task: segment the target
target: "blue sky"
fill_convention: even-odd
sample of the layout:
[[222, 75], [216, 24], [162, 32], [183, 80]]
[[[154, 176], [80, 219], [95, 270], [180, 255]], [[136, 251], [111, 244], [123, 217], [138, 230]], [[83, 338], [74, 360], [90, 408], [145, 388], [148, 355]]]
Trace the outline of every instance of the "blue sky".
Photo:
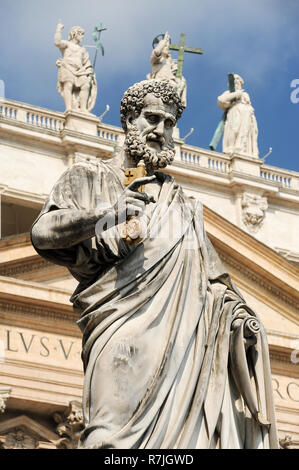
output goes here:
[[[187, 108], [179, 123], [180, 133], [183, 138], [193, 127], [194, 131], [186, 142], [206, 149], [223, 112], [217, 107], [217, 96], [227, 88], [227, 73], [234, 72], [242, 76], [256, 113], [259, 130], [259, 145], [261, 158], [273, 147], [273, 153], [265, 160], [268, 164], [299, 172], [299, 0], [123, 0], [0, 0], [1, 27], [0, 32], [0, 79], [5, 82], [5, 97], [64, 112], [64, 102], [56, 90], [57, 69], [55, 63], [61, 52], [52, 44], [58, 18], [65, 24], [63, 35], [65, 39], [71, 26], [80, 24], [85, 30], [84, 45], [93, 44], [91, 33], [95, 25], [101, 22], [108, 28], [102, 35], [102, 41], [105, 48], [105, 57], [98, 56], [96, 71], [99, 88], [98, 98], [93, 113], [100, 115], [108, 103], [111, 111], [104, 117], [104, 122], [120, 126], [119, 105], [123, 92], [133, 83], [144, 79], [150, 71], [150, 58], [153, 37], [168, 31], [173, 43], [178, 43], [180, 34], [184, 32], [187, 36], [187, 45], [204, 49], [204, 55], [185, 54], [183, 73], [188, 83]], [[92, 61], [95, 49], [89, 49]], [[290, 85], [298, 79], [295, 89]], [[291, 92], [296, 100], [291, 101]]]

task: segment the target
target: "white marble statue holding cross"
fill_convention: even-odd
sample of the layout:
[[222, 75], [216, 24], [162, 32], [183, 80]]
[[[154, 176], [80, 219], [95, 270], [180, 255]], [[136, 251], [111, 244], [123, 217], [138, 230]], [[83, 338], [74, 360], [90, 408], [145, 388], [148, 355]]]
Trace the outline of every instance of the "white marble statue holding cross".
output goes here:
[[[160, 35], [155, 38], [153, 42], [154, 49], [153, 49], [150, 60], [152, 71], [147, 77], [148, 79], [167, 80], [175, 87], [178, 94], [185, 108], [187, 104], [187, 85], [186, 80], [182, 73], [184, 56], [185, 52], [200, 54], [203, 53], [202, 49], [196, 48], [186, 47], [185, 42], [186, 36], [183, 32], [180, 37], [180, 41], [179, 45], [171, 44], [171, 40], [167, 31], [164, 35]], [[173, 59], [170, 53], [170, 50], [174, 50], [178, 51], [178, 56], [177, 61]], [[158, 39], [162, 36], [162, 39]]]

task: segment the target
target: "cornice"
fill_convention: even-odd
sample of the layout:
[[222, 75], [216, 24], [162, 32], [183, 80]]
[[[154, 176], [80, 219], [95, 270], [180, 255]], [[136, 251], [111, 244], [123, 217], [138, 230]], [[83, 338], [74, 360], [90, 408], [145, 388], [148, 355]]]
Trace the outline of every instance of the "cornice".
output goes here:
[[14, 235], [7, 237], [0, 239], [0, 249], [8, 247], [12, 247], [28, 245], [30, 242], [30, 234], [28, 233], [24, 233], [20, 234]]
[[22, 134], [22, 130], [32, 131], [35, 135], [36, 132], [37, 135], [42, 134], [49, 137], [59, 138], [59, 130], [57, 130], [36, 126], [36, 125], [14, 119], [9, 118], [1, 116], [0, 122], [2, 131], [6, 131], [10, 133], [15, 133], [18, 128]]
[[49, 318], [54, 320], [73, 321], [78, 321], [79, 317], [77, 316], [79, 315], [74, 313], [71, 306], [69, 312], [58, 308], [53, 308], [47, 307], [40, 305], [33, 305], [28, 303], [22, 302], [6, 301], [0, 300], [0, 311], [7, 312], [13, 312], [17, 314], [21, 313], [20, 314], [33, 317], [44, 317]]
[[33, 258], [24, 262], [20, 261], [16, 263], [8, 263], [3, 266], [2, 267], [0, 263], [0, 276], [17, 277], [25, 273], [31, 272], [35, 272], [52, 266], [53, 264], [41, 258], [37, 259]]
[[[23, 370], [28, 369], [37, 369], [41, 370], [43, 374], [48, 372], [58, 374], [63, 373], [64, 378], [75, 377], [80, 380], [82, 377], [83, 370], [73, 369], [68, 368], [70, 367], [64, 367], [60, 364], [59, 366], [51, 364], [34, 362], [27, 360], [23, 360], [17, 359], [6, 359], [5, 362], [6, 365]], [[62, 385], [69, 386], [69, 382], [66, 380], [56, 380], [43, 377], [39, 377], [38, 381], [47, 383], [51, 382], [51, 384], [56, 385]], [[14, 370], [10, 376], [22, 378], [27, 375], [22, 372], [17, 376]], [[82, 384], [77, 383], [73, 383], [74, 388], [82, 389]], [[6, 372], [7, 377], [10, 372]], [[80, 340], [80, 337], [75, 339]]]
[[245, 266], [249, 266], [255, 271], [260, 272], [273, 280], [279, 282], [284, 289], [297, 297], [299, 285], [298, 278], [299, 270], [295, 266], [272, 249], [254, 237], [205, 206], [203, 206], [203, 211], [206, 229], [219, 247], [223, 247], [223, 251], [237, 254], [237, 259], [244, 261]]
[[34, 305], [39, 307], [43, 306], [51, 310], [56, 310], [68, 312], [72, 311], [72, 307], [69, 300], [70, 292], [66, 290], [59, 288], [35, 282], [31, 282], [9, 277], [0, 276], [0, 301], [7, 303], [17, 302], [17, 303]]
[[55, 334], [59, 331], [60, 334], [81, 338], [81, 333], [77, 324], [79, 317], [72, 309], [68, 312], [58, 309], [46, 308], [48, 307], [16, 302], [7, 302], [0, 300], [0, 322], [8, 326], [22, 327]]
[[298, 190], [286, 187], [278, 183], [255, 176], [235, 171], [227, 173], [204, 167], [194, 164], [186, 162], [182, 162], [175, 160], [172, 165], [163, 171], [177, 178], [187, 182], [189, 189], [201, 191], [203, 185], [212, 185], [221, 192], [228, 191], [232, 194], [238, 192], [252, 189], [254, 190], [259, 189], [274, 202], [278, 201], [279, 206], [286, 204], [298, 207], [299, 203], [299, 194]]
[[231, 254], [225, 253], [218, 250], [218, 254], [222, 261], [228, 265], [232, 267], [263, 288], [272, 294], [286, 303], [296, 308], [299, 308], [299, 300], [285, 293], [277, 286], [273, 285], [273, 283], [264, 277], [248, 267], [243, 263], [232, 257]]
[[38, 255], [31, 259], [21, 259], [15, 262], [11, 263], [6, 263], [3, 265], [0, 264], [0, 276], [18, 278], [26, 280], [38, 281], [39, 282], [43, 280], [48, 280], [56, 279], [67, 276], [71, 277], [67, 268], [52, 263], [44, 259]]
[[[292, 362], [291, 359], [291, 355], [293, 351], [292, 349], [269, 344], [269, 348], [270, 356], [271, 359], [280, 362], [286, 363], [295, 370], [297, 371], [297, 375], [299, 375], [299, 370], [298, 365]], [[266, 332], [268, 335], [268, 330]]]

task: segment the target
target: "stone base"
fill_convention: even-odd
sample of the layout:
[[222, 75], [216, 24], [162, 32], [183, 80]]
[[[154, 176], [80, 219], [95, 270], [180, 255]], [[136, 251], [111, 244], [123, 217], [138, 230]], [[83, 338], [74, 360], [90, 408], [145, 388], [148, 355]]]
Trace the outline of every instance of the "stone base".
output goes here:
[[71, 130], [85, 134], [96, 136], [98, 135], [98, 129], [97, 127], [100, 121], [96, 115], [89, 113], [85, 113], [73, 110], [65, 111], [65, 129]]

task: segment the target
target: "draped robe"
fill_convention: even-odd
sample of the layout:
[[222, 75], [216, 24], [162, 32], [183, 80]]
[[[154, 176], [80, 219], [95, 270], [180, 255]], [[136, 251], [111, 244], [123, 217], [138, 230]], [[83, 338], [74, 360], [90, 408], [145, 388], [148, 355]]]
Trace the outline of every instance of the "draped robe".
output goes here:
[[[201, 203], [185, 195], [180, 186], [168, 175], [156, 172], [156, 178], [160, 185], [159, 200], [146, 206], [144, 217], [146, 232], [138, 243], [129, 245], [119, 237], [119, 226], [113, 226], [104, 231], [96, 227], [96, 246], [87, 240], [67, 249], [37, 250], [44, 257], [56, 263], [67, 266], [79, 283], [71, 299], [75, 310], [80, 316], [78, 324], [83, 334], [82, 356], [85, 374], [83, 396], [85, 427], [80, 439], [79, 447], [86, 448], [154, 449], [237, 448], [276, 448], [277, 444], [267, 340], [263, 327], [255, 313], [249, 308], [229, 277], [204, 231]], [[61, 209], [93, 209], [99, 202], [113, 205], [125, 187], [112, 162], [80, 163], [65, 172], [54, 187], [36, 223], [42, 223], [44, 213]], [[257, 321], [260, 327], [251, 346], [246, 349], [244, 338], [244, 312]]]
[[247, 154], [251, 156], [258, 157], [259, 153], [257, 140], [258, 138], [258, 130], [257, 123], [252, 105], [248, 93], [242, 90], [242, 96], [239, 98], [231, 101], [231, 95], [233, 94], [226, 90], [222, 95], [218, 97], [218, 106], [227, 112], [224, 128], [223, 141], [223, 152], [228, 153], [235, 152], [239, 152]]

